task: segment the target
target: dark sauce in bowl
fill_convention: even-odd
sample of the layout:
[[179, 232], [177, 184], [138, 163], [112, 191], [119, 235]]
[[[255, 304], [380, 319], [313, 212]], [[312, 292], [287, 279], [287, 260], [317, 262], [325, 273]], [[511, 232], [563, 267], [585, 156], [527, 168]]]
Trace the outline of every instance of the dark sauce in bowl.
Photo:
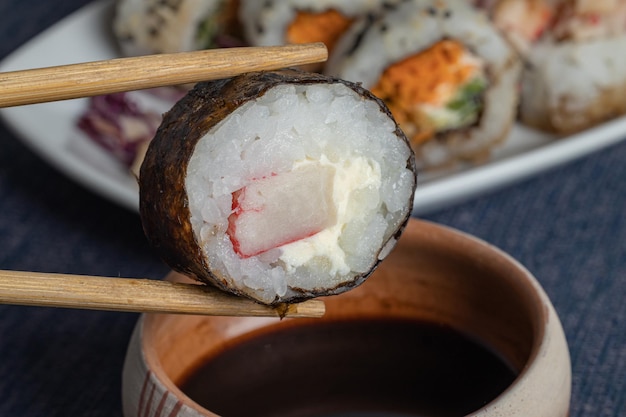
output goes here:
[[502, 357], [478, 341], [449, 327], [413, 320], [363, 320], [309, 322], [285, 328], [265, 329], [232, 341], [225, 350], [208, 358], [178, 385], [192, 399], [202, 406], [222, 416], [288, 417], [339, 416], [393, 417], [406, 416], [463, 416], [480, 408], [495, 398], [514, 381], [518, 373]]

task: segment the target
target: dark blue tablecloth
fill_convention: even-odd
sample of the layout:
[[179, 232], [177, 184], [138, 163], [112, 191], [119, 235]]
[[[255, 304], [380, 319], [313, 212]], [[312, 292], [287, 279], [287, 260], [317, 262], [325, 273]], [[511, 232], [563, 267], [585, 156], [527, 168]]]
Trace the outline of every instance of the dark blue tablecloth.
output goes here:
[[[551, 298], [562, 321], [570, 347], [573, 370], [571, 416], [625, 416], [626, 409], [626, 146], [625, 142], [515, 185], [423, 217], [473, 234], [501, 248], [526, 265], [536, 276]], [[101, 198], [58, 173], [22, 144], [5, 126], [0, 124], [0, 269], [24, 270], [112, 276], [161, 278], [169, 270], [149, 248], [143, 235], [138, 215]], [[120, 416], [120, 377], [125, 349], [138, 314], [13, 306], [0, 306], [0, 416]], [[0, 0], [0, 59], [47, 27], [88, 2], [84, 0]]]

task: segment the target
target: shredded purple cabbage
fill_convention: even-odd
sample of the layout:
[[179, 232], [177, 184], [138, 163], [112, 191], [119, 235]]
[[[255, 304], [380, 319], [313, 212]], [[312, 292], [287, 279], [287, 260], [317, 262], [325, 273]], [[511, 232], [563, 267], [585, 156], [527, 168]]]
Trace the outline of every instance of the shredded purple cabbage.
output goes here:
[[162, 119], [161, 115], [151, 111], [142, 110], [136, 102], [132, 100], [128, 93], [115, 93], [90, 98], [88, 108], [78, 121], [77, 126], [88, 136], [105, 149], [125, 166], [130, 167], [137, 157], [139, 147], [152, 139]]

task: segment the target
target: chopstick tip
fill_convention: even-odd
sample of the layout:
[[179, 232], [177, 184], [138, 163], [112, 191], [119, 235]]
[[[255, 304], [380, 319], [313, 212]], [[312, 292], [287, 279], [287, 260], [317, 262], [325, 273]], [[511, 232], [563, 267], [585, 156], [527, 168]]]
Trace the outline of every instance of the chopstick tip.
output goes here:
[[281, 319], [286, 318], [320, 318], [324, 316], [326, 310], [324, 301], [318, 300], [308, 300], [302, 302], [290, 304], [288, 303], [281, 304], [275, 307], [275, 310]]

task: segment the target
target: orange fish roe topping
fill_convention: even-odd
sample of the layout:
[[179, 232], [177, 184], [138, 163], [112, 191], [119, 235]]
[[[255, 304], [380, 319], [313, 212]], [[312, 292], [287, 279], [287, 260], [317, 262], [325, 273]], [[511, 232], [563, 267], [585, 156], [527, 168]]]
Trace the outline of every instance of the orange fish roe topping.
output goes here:
[[446, 104], [454, 95], [460, 86], [466, 83], [475, 75], [477, 68], [476, 64], [470, 61], [464, 63], [462, 59], [466, 54], [466, 50], [460, 43], [450, 40], [443, 40], [429, 48], [392, 65], [385, 70], [378, 83], [371, 91], [382, 98], [392, 98], [406, 108], [412, 107], [417, 103], [423, 103], [441, 106]]
[[417, 54], [408, 57], [390, 66], [384, 71], [377, 84], [371, 89], [372, 93], [385, 101], [398, 122], [415, 143], [420, 143], [430, 138], [435, 133], [435, 129], [426, 116], [418, 109], [422, 105], [428, 105], [436, 107], [444, 107], [455, 95], [462, 86], [474, 78], [480, 69], [477, 63], [470, 59], [465, 59], [468, 55], [463, 45], [453, 40], [444, 40]]
[[288, 43], [301, 44], [299, 43], [322, 42], [325, 44], [329, 51], [331, 51], [338, 39], [350, 26], [354, 20], [345, 16], [339, 12], [333, 9], [328, 10], [320, 13], [314, 13], [302, 11], [298, 12], [293, 22], [288, 26], [286, 36]]

